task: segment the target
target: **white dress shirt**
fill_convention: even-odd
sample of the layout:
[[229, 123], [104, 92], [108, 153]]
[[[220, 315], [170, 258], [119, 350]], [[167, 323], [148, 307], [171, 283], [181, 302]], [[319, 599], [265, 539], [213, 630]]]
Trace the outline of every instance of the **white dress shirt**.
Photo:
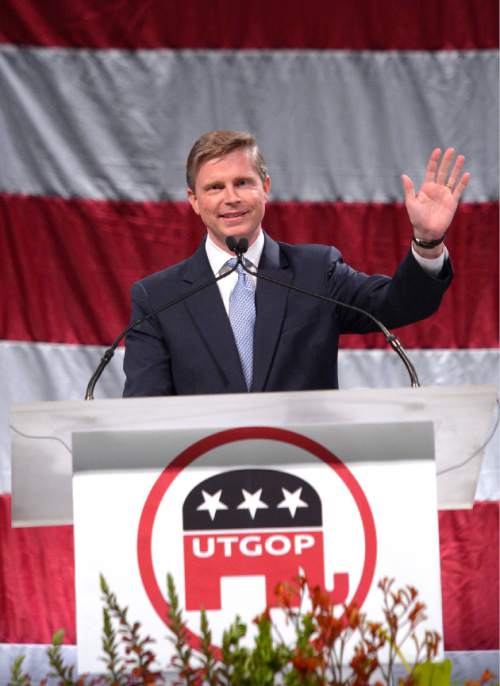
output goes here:
[[[207, 256], [214, 275], [217, 276], [224, 272], [224, 267], [228, 260], [235, 256], [223, 250], [214, 243], [208, 235], [205, 245]], [[248, 249], [244, 256], [245, 265], [251, 269], [258, 266], [264, 245], [264, 233], [261, 231], [253, 244]], [[217, 282], [226, 312], [229, 314], [229, 302], [231, 293], [235, 286], [237, 281], [237, 273], [236, 271]], [[256, 277], [248, 275], [254, 287], [256, 289]]]
[[[207, 256], [212, 270], [215, 276], [218, 276], [224, 272], [224, 267], [232, 255], [218, 247], [207, 234], [207, 239], [205, 244]], [[445, 245], [443, 252], [439, 257], [430, 259], [421, 257], [414, 249], [412, 244], [412, 252], [415, 259], [426, 272], [433, 276], [437, 276], [441, 270], [445, 260], [448, 256], [448, 252]], [[249, 268], [258, 267], [264, 244], [264, 234], [261, 230], [256, 240], [248, 249], [244, 256], [245, 263]], [[237, 273], [236, 271], [225, 278], [217, 282], [226, 312], [229, 313], [229, 302], [231, 293], [237, 281]], [[255, 290], [256, 284], [256, 277], [249, 276]]]

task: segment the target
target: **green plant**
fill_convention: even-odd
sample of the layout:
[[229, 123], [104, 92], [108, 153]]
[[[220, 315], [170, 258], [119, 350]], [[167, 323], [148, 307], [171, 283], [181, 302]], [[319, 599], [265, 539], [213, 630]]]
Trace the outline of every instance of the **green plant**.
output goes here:
[[[238, 618], [223, 636], [221, 656], [217, 655], [204, 636], [204, 650], [197, 655], [186, 645], [187, 628], [183, 621], [172, 578], [169, 577], [170, 626], [175, 636], [174, 642], [176, 649], [175, 666], [182, 666], [181, 675], [189, 684], [217, 686], [265, 686], [277, 683], [278, 678], [288, 686], [364, 686], [370, 683], [392, 683], [394, 662], [396, 655], [403, 659], [409, 673], [404, 684], [412, 685], [424, 679], [417, 669], [423, 658], [428, 665], [438, 652], [439, 636], [434, 632], [425, 632], [423, 639], [418, 639], [415, 629], [424, 619], [424, 605], [418, 601], [418, 594], [413, 587], [393, 591], [393, 580], [384, 579], [378, 584], [383, 596], [384, 622], [372, 622], [353, 604], [343, 606], [340, 610], [332, 604], [331, 597], [318, 586], [310, 588], [305, 577], [300, 577], [288, 584], [280, 584], [276, 590], [277, 600], [287, 622], [292, 624], [295, 634], [294, 645], [286, 645], [272, 620], [270, 608], [256, 618], [257, 632], [252, 648], [242, 646], [242, 640], [246, 634], [246, 628]], [[412, 640], [416, 648], [417, 659], [411, 667], [404, 659], [402, 649], [407, 640]], [[347, 668], [344, 660], [348, 642], [353, 644], [353, 656]], [[202, 613], [202, 623], [207, 621]]]
[[[196, 649], [190, 646], [188, 629], [183, 616], [173, 578], [169, 575], [167, 580], [169, 607], [167, 619], [175, 652], [168, 669], [175, 669], [179, 685], [196, 686], [319, 686], [392, 686], [396, 656], [402, 660], [407, 672], [399, 681], [399, 686], [449, 686], [451, 682], [451, 664], [449, 660], [435, 663], [440, 639], [436, 632], [425, 631], [420, 639], [415, 629], [425, 620], [425, 606], [419, 601], [417, 590], [410, 586], [394, 590], [394, 580], [382, 579], [378, 585], [383, 597], [383, 621], [373, 623], [353, 603], [340, 607], [332, 605], [330, 596], [317, 586], [309, 587], [306, 578], [301, 576], [289, 583], [279, 584], [276, 590], [277, 605], [294, 631], [294, 640], [288, 644], [280, 634], [269, 607], [255, 619], [256, 631], [252, 646], [244, 643], [248, 627], [237, 617], [223, 635], [221, 648], [214, 647], [206, 612], [201, 611], [199, 644]], [[73, 675], [73, 667], [64, 665], [61, 649], [64, 631], [57, 631], [48, 652], [51, 671], [38, 686], [96, 686], [104, 684], [111, 686], [161, 686], [167, 683], [156, 663], [152, 638], [140, 636], [140, 623], [128, 620], [128, 609], [121, 607], [101, 575], [100, 582], [103, 605], [102, 649], [105, 674], [95, 677]], [[31, 676], [23, 672], [23, 656], [14, 659], [9, 686], [34, 686]], [[494, 675], [486, 671], [479, 680], [466, 682], [465, 686], [493, 686]], [[413, 642], [416, 658], [411, 665], [402, 652], [408, 642]], [[348, 642], [351, 646], [352, 659], [345, 665]]]

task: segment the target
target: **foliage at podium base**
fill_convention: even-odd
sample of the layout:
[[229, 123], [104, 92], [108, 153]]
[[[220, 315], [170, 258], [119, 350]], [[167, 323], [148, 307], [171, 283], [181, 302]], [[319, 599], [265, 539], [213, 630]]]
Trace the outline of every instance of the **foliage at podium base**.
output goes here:
[[[452, 668], [451, 661], [433, 662], [437, 654], [440, 638], [436, 632], [425, 631], [420, 639], [415, 629], [425, 620], [425, 606], [419, 601], [417, 590], [409, 586], [394, 591], [394, 580], [382, 579], [378, 585], [383, 597], [383, 622], [371, 622], [355, 605], [333, 606], [329, 595], [318, 587], [309, 587], [304, 576], [288, 584], [279, 584], [276, 590], [277, 603], [296, 632], [292, 645], [285, 643], [273, 621], [269, 608], [254, 620], [257, 631], [252, 647], [241, 645], [248, 628], [238, 617], [224, 633], [220, 650], [212, 645], [212, 636], [205, 612], [201, 612], [200, 649], [195, 651], [188, 642], [188, 630], [181, 611], [173, 579], [168, 576], [169, 613], [168, 621], [176, 654], [166, 669], [176, 673], [178, 686], [276, 686], [392, 686], [396, 655], [406, 668], [406, 676], [399, 679], [399, 686], [450, 686]], [[115, 686], [163, 685], [167, 683], [158, 665], [151, 637], [140, 635], [140, 623], [129, 621], [127, 608], [122, 608], [101, 576], [103, 607], [102, 647], [106, 673], [99, 676], [75, 676], [73, 667], [65, 665], [61, 656], [62, 630], [55, 634], [48, 655], [51, 671], [38, 685], [93, 686], [104, 684]], [[34, 682], [23, 670], [23, 656], [12, 664], [10, 686], [34, 686]], [[465, 686], [493, 686], [494, 675], [486, 670], [478, 681], [467, 681]], [[412, 642], [416, 658], [411, 665], [404, 657], [403, 645]], [[348, 641], [353, 647], [353, 656], [346, 667], [344, 657]]]

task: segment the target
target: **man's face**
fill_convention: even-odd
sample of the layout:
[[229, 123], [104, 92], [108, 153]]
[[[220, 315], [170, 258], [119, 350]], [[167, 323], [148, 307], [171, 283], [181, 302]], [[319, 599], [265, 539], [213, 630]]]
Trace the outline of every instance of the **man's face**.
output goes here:
[[221, 157], [210, 160], [202, 164], [198, 171], [195, 183], [195, 190], [188, 189], [188, 197], [193, 209], [202, 219], [213, 242], [228, 252], [225, 241], [228, 236], [246, 237], [251, 245], [255, 240], [259, 233], [270, 186], [270, 178], [266, 177], [264, 183], [260, 178], [249, 150], [240, 149]]

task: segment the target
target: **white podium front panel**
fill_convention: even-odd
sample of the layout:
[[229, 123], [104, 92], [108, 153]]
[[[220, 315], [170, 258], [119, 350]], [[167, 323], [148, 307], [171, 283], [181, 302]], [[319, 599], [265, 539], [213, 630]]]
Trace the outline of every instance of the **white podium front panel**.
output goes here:
[[[376, 586], [381, 577], [394, 576], [399, 584], [415, 584], [428, 606], [426, 626], [442, 632], [436, 485], [431, 422], [318, 426], [305, 422], [286, 429], [270, 425], [169, 430], [81, 432], [73, 435], [74, 471], [73, 487], [79, 672], [99, 670], [100, 639], [95, 627], [100, 625], [102, 614], [98, 577], [102, 572], [121, 603], [129, 607], [129, 618], [140, 620], [144, 631], [155, 638], [164, 663], [171, 649], [166, 637], [166, 574], [173, 573], [194, 642], [199, 631], [199, 610], [205, 606], [214, 634], [214, 643], [220, 645], [221, 632], [238, 613], [249, 625], [252, 639], [252, 619], [269, 603], [272, 607], [274, 585], [303, 571], [311, 582], [326, 586], [338, 603], [355, 599], [374, 621], [380, 618], [382, 596]], [[279, 610], [271, 611], [279, 622]]]
[[267, 424], [292, 429], [296, 426], [310, 423], [319, 426], [338, 424], [433, 421], [434, 425], [438, 484], [438, 499], [440, 508], [460, 508], [472, 506], [482, 455], [481, 449], [491, 428], [496, 392], [495, 386], [454, 386], [411, 389], [366, 389], [362, 390], [251, 394], [62, 402], [48, 402], [14, 407], [11, 414], [13, 501], [13, 524], [20, 526], [72, 523], [73, 519], [71, 492], [72, 465], [71, 438], [72, 431], [125, 430], [132, 431], [195, 428], [217, 429], [261, 424], [263, 416]]

